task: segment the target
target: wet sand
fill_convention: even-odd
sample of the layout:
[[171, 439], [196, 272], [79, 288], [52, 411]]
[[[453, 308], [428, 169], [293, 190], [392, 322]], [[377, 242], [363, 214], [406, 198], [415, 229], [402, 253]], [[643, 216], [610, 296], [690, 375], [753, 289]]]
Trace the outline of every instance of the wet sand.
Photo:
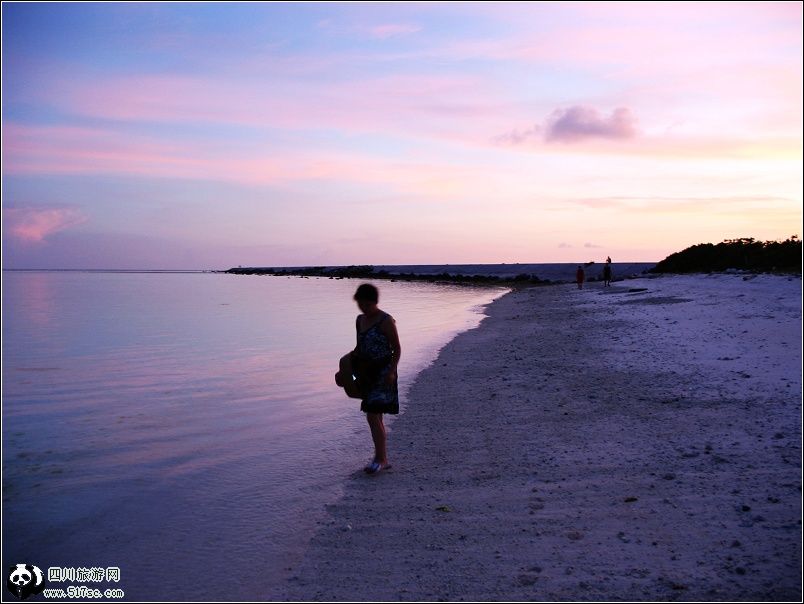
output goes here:
[[600, 283], [529, 288], [514, 291], [491, 303], [480, 327], [461, 334], [444, 347], [436, 361], [418, 375], [388, 436], [391, 469], [372, 477], [355, 468], [340, 500], [328, 508], [299, 566], [290, 569], [290, 579], [265, 598], [273, 600], [753, 600], [798, 600], [801, 592], [801, 280], [778, 276], [698, 275], [629, 280], [604, 289]]

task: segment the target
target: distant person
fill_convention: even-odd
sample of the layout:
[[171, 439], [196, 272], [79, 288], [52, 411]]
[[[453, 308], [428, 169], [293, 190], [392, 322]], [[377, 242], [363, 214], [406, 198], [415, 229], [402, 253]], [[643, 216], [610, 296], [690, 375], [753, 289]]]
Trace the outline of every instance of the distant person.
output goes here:
[[340, 359], [339, 371], [335, 375], [336, 384], [344, 389], [349, 397], [361, 399], [361, 411], [365, 412], [370, 427], [375, 449], [374, 459], [363, 469], [371, 475], [390, 467], [387, 457], [386, 444], [387, 440], [383, 417], [383, 413], [394, 414], [399, 413], [397, 368], [401, 352], [400, 342], [393, 317], [377, 307], [379, 292], [373, 284], [365, 283], [359, 286], [353, 297], [363, 314], [356, 316], [357, 346]]
[[582, 289], [585, 276], [584, 270], [582, 266], [580, 265], [579, 264], [576, 273], [576, 280], [579, 289]]
[[604, 266], [603, 272], [604, 288], [611, 285], [612, 272], [611, 265], [611, 259], [612, 258], [608, 257]]

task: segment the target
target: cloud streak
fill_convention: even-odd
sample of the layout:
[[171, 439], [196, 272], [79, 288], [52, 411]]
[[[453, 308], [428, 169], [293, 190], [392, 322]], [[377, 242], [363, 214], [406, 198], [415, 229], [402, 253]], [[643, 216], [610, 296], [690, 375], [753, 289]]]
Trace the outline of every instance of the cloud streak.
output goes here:
[[493, 138], [493, 142], [498, 144], [515, 146], [530, 142], [537, 140], [540, 133], [542, 133], [542, 127], [535, 123], [532, 127], [521, 130], [515, 129], [497, 136]]
[[67, 174], [105, 174], [221, 181], [255, 185], [278, 185], [309, 181], [345, 182], [386, 187], [398, 192], [424, 196], [442, 196], [476, 189], [479, 177], [474, 167], [448, 161], [429, 161], [425, 158], [400, 159], [379, 157], [366, 153], [311, 150], [292, 151], [273, 148], [269, 145], [258, 148], [232, 146], [225, 157], [220, 157], [218, 141], [198, 141], [193, 144], [159, 139], [101, 128], [34, 126], [11, 123], [4, 127], [4, 142], [6, 158], [3, 169], [7, 175]]
[[372, 26], [368, 29], [369, 33], [373, 38], [382, 39], [411, 34], [421, 31], [421, 27], [413, 24], [397, 23], [389, 23]]
[[606, 197], [566, 200], [566, 202], [597, 210], [617, 210], [630, 213], [640, 212], [660, 214], [668, 214], [685, 212], [712, 213], [722, 209], [738, 209], [742, 211], [751, 210], [758, 211], [779, 208], [792, 208], [799, 204], [794, 198], [764, 195], [733, 195], [731, 196], [690, 196], [686, 197], [652, 196], [639, 197], [629, 196]]

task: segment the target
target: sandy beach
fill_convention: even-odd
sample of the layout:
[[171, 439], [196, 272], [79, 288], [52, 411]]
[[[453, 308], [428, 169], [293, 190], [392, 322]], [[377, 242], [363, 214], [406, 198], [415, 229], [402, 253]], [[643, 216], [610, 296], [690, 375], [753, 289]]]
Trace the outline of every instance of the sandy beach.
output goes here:
[[517, 289], [490, 304], [480, 327], [460, 334], [442, 349], [438, 359], [418, 375], [389, 431], [390, 470], [372, 477], [355, 468], [339, 501], [328, 508], [299, 565], [288, 568], [289, 579], [266, 599], [287, 600], [798, 600], [801, 595], [801, 278], [717, 274], [645, 278], [616, 282], [608, 289], [597, 283]]

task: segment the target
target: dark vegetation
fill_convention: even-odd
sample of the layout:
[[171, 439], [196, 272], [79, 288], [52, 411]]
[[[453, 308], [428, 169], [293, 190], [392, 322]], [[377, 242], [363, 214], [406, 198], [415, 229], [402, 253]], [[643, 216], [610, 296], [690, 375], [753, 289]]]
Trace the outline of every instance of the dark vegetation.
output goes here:
[[753, 238], [742, 238], [726, 240], [718, 244], [704, 243], [695, 245], [670, 255], [649, 271], [655, 273], [682, 273], [724, 271], [731, 269], [758, 272], [802, 273], [802, 241], [795, 235], [783, 241], [758, 241]]

